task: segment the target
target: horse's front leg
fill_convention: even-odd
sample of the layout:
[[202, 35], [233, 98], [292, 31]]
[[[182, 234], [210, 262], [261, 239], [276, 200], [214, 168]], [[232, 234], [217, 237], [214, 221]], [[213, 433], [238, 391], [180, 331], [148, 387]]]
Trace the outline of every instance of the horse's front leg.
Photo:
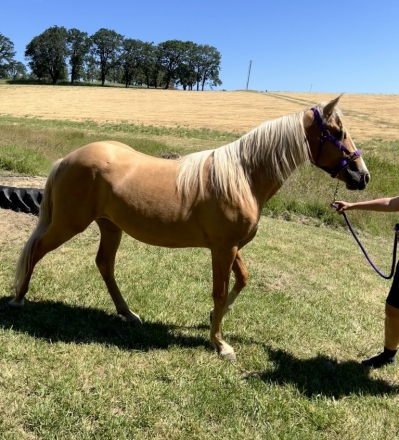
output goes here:
[[[240, 251], [237, 251], [235, 259], [232, 266], [232, 270], [235, 276], [235, 283], [232, 289], [229, 293], [224, 307], [223, 313], [224, 317], [233, 307], [235, 301], [238, 296], [243, 288], [247, 285], [248, 277], [248, 272], [241, 255]], [[214, 312], [213, 308], [210, 312], [210, 320], [212, 321]]]
[[222, 321], [227, 300], [230, 274], [237, 252], [237, 247], [231, 247], [233, 248], [212, 249], [213, 292], [212, 294], [214, 303], [213, 316], [211, 324], [210, 335], [211, 344], [215, 347], [220, 355], [231, 360], [235, 360], [236, 356], [232, 347], [223, 340], [222, 331]]

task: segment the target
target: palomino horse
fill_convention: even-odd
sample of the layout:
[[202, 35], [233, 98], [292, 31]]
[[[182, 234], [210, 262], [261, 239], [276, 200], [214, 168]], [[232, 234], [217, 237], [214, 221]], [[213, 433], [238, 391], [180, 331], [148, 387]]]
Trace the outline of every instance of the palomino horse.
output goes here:
[[[25, 245], [17, 264], [15, 279], [15, 297], [9, 304], [16, 307], [22, 306], [35, 265], [45, 255], [84, 230], [94, 221], [98, 224], [101, 236], [96, 263], [115, 305], [117, 313], [124, 316], [128, 321], [141, 322], [139, 317], [131, 311], [122, 296], [114, 278], [114, 261], [123, 231], [136, 239], [148, 244], [173, 248], [202, 247], [210, 249], [212, 259], [214, 308], [211, 314], [210, 340], [222, 356], [235, 360], [234, 349], [224, 341], [222, 335], [222, 318], [231, 309], [236, 298], [247, 282], [248, 273], [239, 250], [254, 238], [263, 206], [276, 192], [293, 171], [302, 163], [309, 161], [345, 183], [348, 189], [364, 189], [369, 181], [369, 172], [343, 124], [336, 106], [339, 97], [330, 102], [264, 123], [234, 142], [219, 148], [191, 154], [176, 160], [157, 158], [140, 153], [121, 143], [113, 141], [94, 142], [80, 148], [54, 164], [47, 181], [40, 211], [38, 225]], [[228, 289], [231, 270], [235, 276], [235, 283], [229, 294]]]

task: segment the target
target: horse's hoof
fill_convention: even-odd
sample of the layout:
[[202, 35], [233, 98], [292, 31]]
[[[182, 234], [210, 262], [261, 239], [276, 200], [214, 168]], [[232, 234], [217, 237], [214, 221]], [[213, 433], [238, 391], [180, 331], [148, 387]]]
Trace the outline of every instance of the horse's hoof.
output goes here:
[[139, 316], [133, 313], [132, 313], [128, 315], [125, 315], [126, 321], [131, 324], [136, 325], [142, 325], [142, 322]]
[[222, 351], [219, 352], [219, 355], [224, 358], [232, 362], [236, 362], [236, 355], [233, 349], [231, 349], [231, 351], [224, 352]]
[[10, 301], [8, 303], [9, 306], [16, 309], [21, 308], [24, 306], [24, 299], [23, 299], [19, 301], [14, 298]]
[[219, 356], [232, 362], [236, 362], [236, 355], [233, 348], [227, 344], [225, 343], [219, 347], [213, 342], [211, 342], [211, 346], [218, 352]]

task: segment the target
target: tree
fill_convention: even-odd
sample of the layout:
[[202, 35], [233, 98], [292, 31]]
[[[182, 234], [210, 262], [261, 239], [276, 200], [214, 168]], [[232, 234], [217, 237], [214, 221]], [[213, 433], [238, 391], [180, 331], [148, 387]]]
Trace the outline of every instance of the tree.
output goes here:
[[189, 42], [184, 43], [184, 42], [177, 40], [168, 40], [158, 45], [159, 57], [160, 64], [164, 68], [165, 72], [165, 89], [167, 89], [170, 85], [176, 79], [177, 75], [177, 71], [180, 66], [184, 63], [187, 50], [187, 45]]
[[6, 76], [11, 63], [14, 62], [14, 57], [16, 52], [14, 50], [14, 45], [12, 41], [8, 38], [4, 36], [0, 33], [0, 78]]
[[158, 47], [154, 46], [154, 42], [148, 43], [144, 42], [142, 46], [142, 56], [140, 70], [141, 74], [140, 77], [143, 77], [143, 83], [147, 85], [147, 89], [152, 86], [157, 88], [161, 78], [163, 77], [163, 69], [160, 63], [160, 55]]
[[67, 41], [68, 32], [65, 27], [53, 26], [44, 31], [42, 34], [33, 38], [31, 42], [26, 47], [25, 56], [29, 61], [28, 63], [32, 71], [40, 79], [50, 75], [53, 84], [56, 84], [58, 80], [66, 78], [66, 58], [68, 54]]
[[100, 79], [100, 72], [97, 66], [97, 65], [96, 61], [94, 57], [90, 55], [87, 55], [84, 60], [83, 73], [83, 77], [85, 81], [89, 81], [92, 82]]
[[193, 86], [196, 82], [196, 74], [195, 70], [194, 65], [195, 58], [198, 51], [198, 45], [192, 42], [183, 43], [185, 47], [184, 54], [178, 67], [176, 70], [176, 79], [178, 84], [181, 84], [184, 90], [192, 90]]
[[[218, 69], [214, 68], [216, 69], [211, 69], [209, 72], [209, 76], [207, 82], [210, 88], [216, 87], [222, 85], [222, 82], [219, 77], [219, 69]], [[204, 82], [202, 82], [202, 90], [204, 90]]]
[[85, 58], [89, 51], [91, 43], [90, 39], [88, 38], [88, 34], [77, 29], [73, 28], [68, 30], [67, 43], [69, 60], [71, 79], [71, 84], [72, 84], [83, 76], [83, 69]]
[[215, 47], [207, 45], [199, 45], [197, 53], [194, 61], [197, 78], [197, 89], [198, 91], [201, 84], [201, 90], [204, 90], [205, 83], [208, 81], [211, 87], [223, 84], [219, 78], [221, 56]]
[[14, 79], [25, 78], [27, 74], [27, 70], [25, 65], [21, 62], [17, 61], [11, 61], [13, 62], [9, 63], [7, 71], [11, 79]]
[[188, 90], [186, 89], [192, 90], [194, 83], [195, 85], [196, 79], [196, 73], [191, 62], [186, 64], [183, 64], [179, 66], [176, 72], [178, 80], [177, 79], [177, 84], [178, 84], [182, 85], [183, 89], [184, 90]]
[[143, 64], [143, 44], [144, 44], [141, 40], [133, 39], [125, 39], [122, 45], [123, 49], [120, 58], [120, 63], [123, 70], [123, 77], [126, 87], [131, 84], [138, 75], [140, 69]]
[[109, 82], [118, 83], [123, 83], [124, 81], [124, 77], [123, 70], [121, 66], [120, 61], [121, 60], [117, 59], [113, 61], [111, 66], [108, 71], [106, 76], [106, 80]]
[[92, 42], [91, 52], [99, 67], [101, 74], [101, 85], [104, 85], [107, 74], [112, 67], [114, 66], [118, 59], [123, 39], [123, 36], [112, 30], [102, 28], [90, 37]]

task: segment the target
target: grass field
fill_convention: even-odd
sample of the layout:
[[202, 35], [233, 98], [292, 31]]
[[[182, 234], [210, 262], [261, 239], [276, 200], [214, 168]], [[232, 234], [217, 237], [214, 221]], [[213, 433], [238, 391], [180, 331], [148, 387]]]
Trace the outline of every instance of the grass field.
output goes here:
[[[147, 246], [124, 236], [117, 256], [116, 277], [130, 306], [144, 320], [141, 328], [130, 326], [114, 314], [113, 306], [94, 263], [99, 233], [94, 226], [53, 252], [38, 265], [33, 277], [26, 307], [21, 311], [10, 311], [6, 306], [16, 260], [37, 219], [0, 209], [0, 438], [9, 439], [333, 439], [399, 439], [399, 369], [365, 370], [358, 361], [378, 352], [382, 348], [384, 303], [389, 284], [374, 274], [338, 217], [326, 208], [334, 186], [329, 177], [309, 167], [294, 176], [266, 209], [256, 238], [242, 252], [250, 273], [249, 283], [225, 323], [225, 338], [235, 348], [238, 358], [235, 365], [222, 360], [208, 347], [211, 271], [209, 251], [200, 249], [172, 250]], [[106, 119], [98, 115], [103, 89], [92, 95], [82, 87], [83, 93], [55, 107], [68, 92], [68, 87], [30, 87], [0, 86], [2, 105], [0, 120], [0, 184], [11, 172], [45, 176], [52, 161], [79, 146], [96, 139], [114, 138], [154, 155], [172, 151], [183, 153], [225, 144], [251, 127], [244, 125], [295, 111], [329, 97], [310, 94], [263, 94], [238, 92], [196, 93], [149, 91], [153, 104], [135, 105], [147, 98], [119, 88], [105, 107]], [[341, 104], [353, 137], [358, 140], [373, 177], [369, 187], [364, 193], [349, 193], [340, 188], [340, 194], [351, 199], [396, 193], [399, 162], [396, 158], [399, 96], [344, 96]], [[378, 265], [388, 272], [393, 234], [390, 229], [397, 217], [372, 214], [351, 217], [361, 230], [361, 237]], [[124, 105], [116, 100], [131, 97]], [[259, 100], [269, 103], [260, 109]], [[269, 115], [256, 120], [263, 111]], [[222, 107], [227, 114], [223, 123]], [[179, 116], [187, 122], [178, 124]]]

